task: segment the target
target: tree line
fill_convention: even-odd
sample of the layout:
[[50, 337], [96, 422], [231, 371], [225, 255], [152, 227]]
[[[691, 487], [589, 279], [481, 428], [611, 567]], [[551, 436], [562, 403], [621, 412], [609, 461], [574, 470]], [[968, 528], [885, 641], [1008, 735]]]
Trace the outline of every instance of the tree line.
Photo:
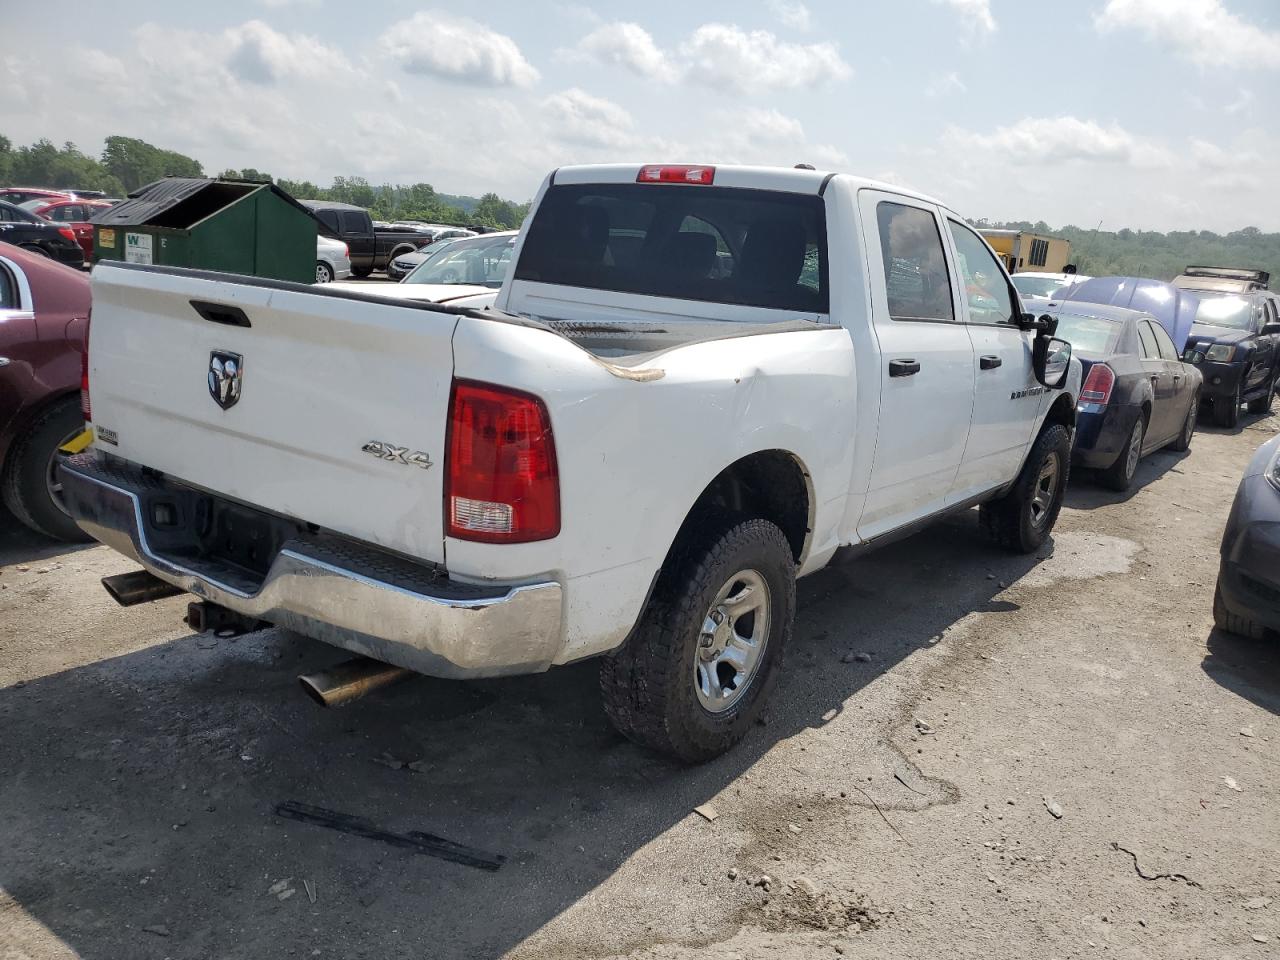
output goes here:
[[1189, 265], [1234, 267], [1267, 270], [1275, 279], [1272, 289], [1280, 289], [1280, 233], [1264, 233], [1259, 228], [1250, 226], [1224, 235], [1205, 230], [1160, 232], [1130, 230], [1106, 231], [1070, 226], [1054, 230], [1043, 222], [992, 222], [978, 220], [976, 226], [1020, 230], [1068, 239], [1071, 243], [1071, 259], [1081, 274], [1092, 276], [1134, 276], [1170, 281]]
[[[1072, 242], [1072, 259], [1081, 273], [1089, 275], [1133, 275], [1169, 280], [1190, 264], [1243, 267], [1269, 270], [1280, 285], [1280, 233], [1265, 233], [1253, 226], [1222, 235], [1207, 231], [1105, 231], [1069, 226], [1054, 230], [1043, 222], [990, 223], [979, 219], [977, 226], [1011, 228], [1062, 237]], [[69, 141], [59, 147], [47, 139], [15, 148], [10, 139], [0, 134], [0, 184], [103, 191], [116, 198], [164, 176], [205, 176], [200, 161], [139, 139], [120, 136], [107, 136], [100, 157], [88, 156]], [[328, 188], [303, 180], [275, 179], [267, 172], [248, 168], [223, 170], [221, 176], [274, 182], [293, 197], [350, 203], [369, 209], [377, 220], [409, 219], [460, 224], [478, 224], [507, 229], [519, 228], [529, 204], [516, 204], [490, 192], [479, 198], [438, 193], [429, 183], [373, 185], [360, 176], [338, 176]]]
[[[69, 140], [60, 147], [45, 138], [28, 145], [15, 147], [9, 138], [0, 134], [0, 185], [103, 191], [110, 197], [123, 197], [142, 186], [166, 176], [199, 177], [207, 175], [200, 161], [175, 151], [160, 148], [139, 139], [120, 136], [107, 136], [100, 157], [89, 156]], [[432, 185], [423, 182], [406, 186], [387, 184], [376, 186], [359, 176], [335, 177], [331, 187], [322, 187], [310, 182], [279, 179], [253, 168], [223, 170], [218, 176], [273, 182], [296, 198], [346, 202], [369, 209], [376, 220], [408, 219], [461, 224], [477, 224], [506, 229], [518, 228], [528, 210], [528, 204], [516, 204], [490, 192], [479, 198], [437, 193]]]

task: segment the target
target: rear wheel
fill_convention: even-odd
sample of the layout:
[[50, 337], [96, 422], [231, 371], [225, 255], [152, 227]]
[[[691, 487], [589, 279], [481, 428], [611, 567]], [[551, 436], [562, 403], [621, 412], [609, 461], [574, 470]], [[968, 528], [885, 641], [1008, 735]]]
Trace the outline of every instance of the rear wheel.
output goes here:
[[1048, 427], [1036, 441], [1012, 489], [1002, 498], [982, 505], [980, 509], [980, 524], [988, 537], [1005, 548], [1022, 553], [1032, 552], [1039, 548], [1049, 536], [1060, 511], [1069, 473], [1071, 434], [1066, 426], [1055, 424]]
[[1214, 425], [1224, 428], [1234, 428], [1238, 424], [1242, 399], [1240, 382], [1238, 383], [1232, 396], [1215, 398], [1213, 402]]
[[793, 623], [795, 604], [795, 564], [789, 544], [781, 530], [771, 522], [757, 519], [719, 524], [683, 548], [675, 549], [650, 601], [625, 646], [601, 662], [600, 682], [605, 711], [616, 728], [635, 742], [691, 763], [708, 760], [728, 750], [743, 737], [764, 707], [776, 683]]
[[353, 263], [351, 269], [353, 275], [360, 278], [367, 278], [372, 272], [372, 266], [358, 266]]
[[1266, 631], [1264, 627], [1255, 623], [1250, 619], [1230, 613], [1226, 607], [1222, 596], [1220, 584], [1215, 586], [1213, 605], [1213, 613], [1216, 626], [1223, 631], [1255, 640], [1260, 640], [1264, 639]]
[[57, 467], [63, 456], [58, 449], [83, 432], [84, 423], [78, 399], [58, 403], [41, 414], [11, 448], [0, 487], [5, 504], [16, 517], [29, 527], [56, 539], [78, 542], [90, 539], [74, 522], [63, 504], [61, 481], [57, 474]]
[[1172, 449], [1179, 452], [1184, 452], [1189, 450], [1197, 421], [1199, 398], [1198, 392], [1193, 397], [1181, 432], [1178, 437], [1171, 445]]
[[1278, 373], [1274, 370], [1266, 385], [1266, 391], [1264, 395], [1249, 401], [1247, 408], [1250, 414], [1268, 414], [1272, 409]]
[[321, 261], [317, 261], [316, 266], [316, 278], [315, 282], [320, 284], [332, 282], [334, 279], [333, 269], [325, 262]]
[[1110, 489], [1122, 492], [1129, 489], [1132, 484], [1141, 455], [1142, 446], [1145, 434], [1145, 418], [1139, 414], [1126, 446], [1111, 466], [1099, 472], [1099, 482]]

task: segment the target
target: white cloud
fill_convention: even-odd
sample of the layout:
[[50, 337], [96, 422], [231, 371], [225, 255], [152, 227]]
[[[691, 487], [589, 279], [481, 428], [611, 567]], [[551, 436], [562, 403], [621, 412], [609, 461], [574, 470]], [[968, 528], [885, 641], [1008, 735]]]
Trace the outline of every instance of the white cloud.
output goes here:
[[1106, 6], [1094, 19], [1095, 27], [1102, 32], [1120, 29], [1136, 29], [1146, 34], [1148, 38], [1203, 67], [1224, 66], [1242, 69], [1280, 69], [1280, 32], [1265, 30], [1228, 11], [1222, 0], [1108, 0]]
[[547, 97], [541, 104], [556, 136], [568, 142], [603, 147], [623, 147], [633, 140], [630, 133], [633, 123], [631, 114], [612, 101], [594, 96], [578, 88], [571, 88]]
[[773, 33], [764, 30], [746, 31], [732, 25], [712, 23], [702, 25], [672, 51], [663, 51], [648, 32], [635, 23], [608, 23], [584, 37], [570, 55], [623, 66], [644, 77], [665, 82], [687, 79], [720, 89], [748, 92], [814, 87], [849, 78], [853, 73], [833, 43], [795, 44], [779, 40]]
[[803, 128], [800, 122], [773, 109], [749, 109], [741, 117], [742, 129], [750, 138], [767, 141], [780, 141], [798, 144], [803, 143], [805, 136]]
[[528, 87], [537, 82], [541, 75], [525, 58], [514, 40], [471, 19], [432, 11], [421, 11], [394, 24], [381, 35], [378, 45], [408, 73], [433, 75], [474, 85]]
[[785, 26], [802, 32], [810, 30], [812, 25], [810, 12], [807, 6], [799, 0], [769, 0], [769, 8], [776, 18]]
[[831, 81], [845, 80], [852, 75], [852, 70], [832, 43], [796, 44], [779, 41], [771, 32], [760, 30], [746, 32], [735, 26], [712, 23], [698, 27], [689, 39], [680, 45], [679, 54], [690, 77], [715, 87], [745, 92], [764, 89], [784, 90], [819, 86]]
[[1225, 105], [1222, 109], [1227, 113], [1233, 115], [1241, 113], [1247, 110], [1250, 106], [1254, 98], [1252, 91], [1247, 89], [1242, 88], [1234, 101]]
[[616, 22], [603, 25], [590, 33], [580, 41], [577, 47], [578, 52], [601, 63], [622, 66], [643, 77], [665, 81], [674, 81], [677, 75], [676, 70], [648, 32], [638, 24], [627, 22]]
[[227, 63], [232, 72], [241, 78], [257, 84], [274, 84], [287, 77], [314, 78], [336, 71], [350, 72], [353, 68], [345, 56], [339, 51], [322, 43], [313, 37], [299, 34], [285, 34], [257, 19], [225, 30], [224, 37], [231, 47]]
[[941, 4], [952, 8], [960, 15], [968, 31], [977, 35], [989, 35], [997, 31], [997, 24], [990, 10], [990, 0], [932, 0], [936, 4]]
[[275, 9], [293, 6], [315, 6], [320, 4], [321, 0], [259, 0], [263, 5], [269, 8]]
[[942, 97], [955, 93], [963, 93], [967, 91], [967, 87], [956, 72], [950, 72], [944, 75], [935, 77], [928, 85], [925, 90], [925, 96], [932, 98]]
[[1049, 118], [1027, 118], [989, 133], [979, 133], [950, 127], [944, 136], [944, 143], [953, 150], [993, 152], [1006, 156], [1013, 164], [1045, 166], [1077, 161], [1126, 164], [1143, 167], [1164, 166], [1171, 162], [1169, 151], [1160, 144], [1135, 136], [1114, 123], [1105, 127], [1092, 120], [1082, 120], [1072, 116]]

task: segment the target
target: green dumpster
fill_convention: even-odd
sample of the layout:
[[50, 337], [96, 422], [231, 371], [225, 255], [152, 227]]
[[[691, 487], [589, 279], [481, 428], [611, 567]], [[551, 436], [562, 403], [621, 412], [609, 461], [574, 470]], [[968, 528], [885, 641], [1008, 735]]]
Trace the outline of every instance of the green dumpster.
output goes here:
[[318, 224], [311, 212], [274, 184], [254, 181], [168, 177], [143, 187], [94, 219], [94, 261], [111, 260], [212, 270], [307, 283], [314, 283]]

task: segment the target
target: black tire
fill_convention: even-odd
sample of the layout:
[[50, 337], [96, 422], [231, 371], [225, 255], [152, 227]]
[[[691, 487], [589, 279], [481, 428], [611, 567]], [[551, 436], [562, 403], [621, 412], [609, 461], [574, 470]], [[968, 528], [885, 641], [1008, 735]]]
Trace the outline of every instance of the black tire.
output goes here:
[[1118, 492], [1124, 492], [1131, 487], [1142, 452], [1142, 447], [1145, 437], [1147, 424], [1144, 416], [1140, 414], [1130, 432], [1128, 441], [1111, 466], [1099, 471], [1097, 475], [1099, 481], [1103, 486]]
[[[1071, 446], [1071, 432], [1059, 423], [1047, 427], [1036, 440], [1012, 489], [1005, 496], [980, 506], [980, 526], [992, 541], [1014, 552], [1029, 553], [1038, 549], [1048, 537], [1059, 515], [1069, 474]], [[1052, 496], [1046, 508], [1033, 509], [1038, 503], [1036, 495], [1046, 464], [1050, 457], [1057, 457], [1055, 478], [1048, 488]]]
[[353, 264], [351, 268], [353, 275], [359, 278], [367, 278], [372, 273], [373, 269], [371, 266], [358, 266]]
[[[601, 662], [600, 685], [605, 711], [615, 727], [632, 741], [690, 763], [703, 762], [724, 753], [741, 740], [764, 707], [775, 687], [793, 626], [795, 607], [795, 562], [787, 539], [776, 525], [763, 519], [740, 521], [724, 520], [672, 551], [650, 601], [624, 647]], [[736, 702], [720, 712], [711, 712], [701, 702], [694, 680], [700, 657], [700, 639], [719, 592], [742, 571], [756, 571], [768, 588], [769, 630], [753, 674], [745, 682]]]
[[90, 539], [61, 507], [49, 490], [48, 473], [59, 446], [85, 426], [78, 399], [72, 398], [55, 404], [40, 414], [11, 447], [6, 463], [0, 488], [5, 504], [17, 519], [36, 531], [56, 539], [72, 542], [83, 542]]
[[1246, 617], [1236, 615], [1229, 612], [1226, 607], [1222, 597], [1220, 583], [1215, 588], [1213, 604], [1213, 613], [1216, 626], [1223, 631], [1254, 640], [1264, 640], [1266, 632], [1266, 628], [1255, 623]]
[[316, 266], [316, 283], [320, 284], [332, 282], [335, 278], [333, 269], [326, 261], [317, 261]]
[[1192, 439], [1198, 416], [1199, 394], [1195, 393], [1191, 401], [1187, 417], [1182, 430], [1174, 441], [1170, 445], [1173, 450], [1179, 452], [1184, 452], [1190, 449]]
[[1264, 395], [1249, 401], [1247, 407], [1248, 412], [1252, 414], [1269, 414], [1272, 409], [1278, 373], [1274, 370], [1267, 384], [1266, 391]]
[[1215, 425], [1222, 428], [1233, 428], [1237, 426], [1239, 421], [1241, 400], [1241, 387], [1239, 383], [1232, 397], [1218, 397], [1213, 399], [1213, 416]]

